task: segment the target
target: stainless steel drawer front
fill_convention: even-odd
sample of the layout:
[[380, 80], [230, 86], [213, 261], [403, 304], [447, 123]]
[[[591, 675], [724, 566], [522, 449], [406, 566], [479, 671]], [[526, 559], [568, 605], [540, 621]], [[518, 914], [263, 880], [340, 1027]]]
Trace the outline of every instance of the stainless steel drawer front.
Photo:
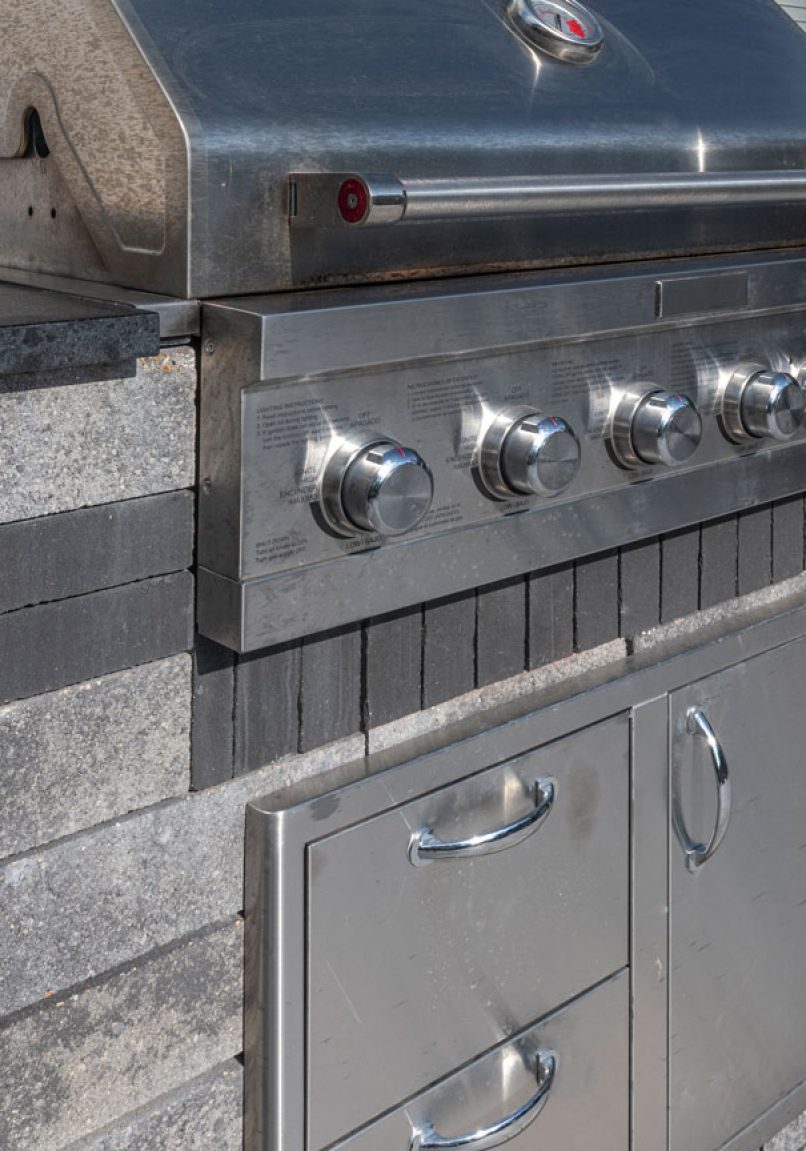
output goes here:
[[[626, 1151], [629, 1141], [628, 1027], [629, 1023], [628, 980], [625, 973], [519, 1036], [516, 1041], [496, 1050], [343, 1144], [333, 1151], [415, 1151], [419, 1131], [434, 1129], [448, 1142], [491, 1128], [502, 1116], [528, 1105], [534, 1094], [534, 1063], [538, 1053], [555, 1053], [556, 1071], [545, 1104], [529, 1125], [505, 1140], [506, 1131], [487, 1147], [504, 1146], [514, 1151]], [[485, 1143], [479, 1141], [462, 1143], [463, 1151], [483, 1151]]]
[[[623, 715], [484, 772], [312, 845], [308, 850], [309, 1013], [308, 1032], [308, 1142], [317, 1151], [510, 1036], [627, 963], [629, 721]], [[448, 849], [430, 858], [427, 849], [436, 843]]]

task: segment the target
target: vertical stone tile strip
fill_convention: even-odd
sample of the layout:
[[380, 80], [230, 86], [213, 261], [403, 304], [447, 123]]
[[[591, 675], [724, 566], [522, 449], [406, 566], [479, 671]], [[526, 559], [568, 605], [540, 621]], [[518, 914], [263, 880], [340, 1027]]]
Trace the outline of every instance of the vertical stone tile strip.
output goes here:
[[372, 620], [367, 624], [365, 634], [365, 666], [367, 724], [372, 727], [388, 723], [402, 716], [419, 710], [421, 702], [422, 654], [422, 610], [417, 607]]
[[190, 656], [180, 655], [0, 707], [0, 858], [28, 850], [123, 814], [187, 792], [190, 773]]

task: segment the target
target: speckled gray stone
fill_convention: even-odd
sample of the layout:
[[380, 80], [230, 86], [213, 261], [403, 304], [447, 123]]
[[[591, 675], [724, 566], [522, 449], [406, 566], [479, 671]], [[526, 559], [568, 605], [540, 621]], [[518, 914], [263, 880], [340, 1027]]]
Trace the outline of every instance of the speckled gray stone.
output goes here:
[[241, 911], [243, 895], [243, 850], [245, 807], [249, 801], [304, 777], [327, 771], [364, 754], [364, 738], [358, 735], [306, 755], [292, 757], [211, 790], [172, 800], [0, 864], [0, 1017], [34, 1003], [51, 993], [78, 983]]
[[194, 351], [183, 347], [139, 362], [136, 378], [0, 394], [0, 471], [4, 477], [0, 493], [0, 522], [9, 522], [191, 486], [194, 480], [196, 370]]
[[66, 1151], [242, 1151], [242, 1117], [243, 1071], [241, 1063], [231, 1060], [159, 1099], [149, 1108], [93, 1136], [71, 1145]]
[[241, 1006], [242, 1002], [243, 933], [241, 920], [235, 920], [147, 959], [143, 964], [114, 974], [63, 997], [56, 996], [0, 1028], [0, 1080], [3, 1102], [0, 1112], [0, 1146], [18, 1151], [39, 1151], [59, 1148], [92, 1132], [239, 1053], [242, 1046]]
[[782, 1132], [766, 1144], [761, 1151], [802, 1151], [806, 1146], [806, 1114], [804, 1114]]
[[0, 707], [0, 858], [20, 852], [189, 790], [190, 772], [191, 667], [189, 655], [180, 655]]

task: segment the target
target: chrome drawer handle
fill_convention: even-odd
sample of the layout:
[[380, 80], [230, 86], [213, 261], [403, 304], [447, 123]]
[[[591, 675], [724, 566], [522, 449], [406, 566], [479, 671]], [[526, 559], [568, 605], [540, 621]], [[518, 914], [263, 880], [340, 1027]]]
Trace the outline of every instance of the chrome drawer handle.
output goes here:
[[678, 835], [685, 851], [687, 867], [692, 874], [701, 867], [717, 852], [726, 835], [731, 817], [732, 797], [731, 781], [726, 757], [717, 737], [704, 711], [698, 707], [690, 707], [686, 716], [687, 733], [706, 739], [717, 783], [718, 795], [718, 810], [714, 831], [708, 845], [693, 842], [687, 834], [679, 808], [675, 804], [675, 822]]
[[551, 813], [557, 795], [557, 780], [545, 775], [534, 782], [535, 806], [530, 812], [509, 824], [459, 841], [447, 842], [436, 837], [431, 829], [423, 829], [414, 834], [409, 844], [409, 859], [414, 866], [422, 866], [435, 860], [464, 859], [496, 853], [518, 844], [537, 831]]
[[555, 1080], [558, 1062], [557, 1054], [550, 1050], [540, 1050], [536, 1058], [536, 1075], [538, 1088], [534, 1095], [519, 1108], [494, 1125], [456, 1138], [444, 1138], [437, 1133], [431, 1124], [427, 1122], [413, 1132], [409, 1151], [447, 1151], [451, 1149], [470, 1148], [474, 1151], [489, 1151], [515, 1138], [528, 1128], [540, 1115], [547, 1103]]

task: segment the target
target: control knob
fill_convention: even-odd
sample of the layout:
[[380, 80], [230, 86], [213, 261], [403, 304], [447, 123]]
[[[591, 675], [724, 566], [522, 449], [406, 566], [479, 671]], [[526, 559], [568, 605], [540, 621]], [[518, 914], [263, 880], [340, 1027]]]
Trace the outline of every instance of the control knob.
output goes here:
[[430, 509], [434, 492], [432, 472], [417, 452], [390, 439], [379, 439], [358, 448], [345, 446], [336, 453], [327, 466], [322, 485], [322, 502], [325, 513], [338, 529], [353, 534], [360, 532], [392, 537], [411, 531], [418, 526]]
[[513, 408], [500, 413], [486, 432], [480, 445], [479, 468], [481, 479], [491, 493], [502, 498], [510, 498], [514, 495], [554, 496], [567, 488], [576, 476], [580, 465], [580, 444], [572, 428], [564, 419], [540, 413], [530, 408]]
[[742, 364], [734, 371], [722, 394], [721, 401], [721, 425], [727, 437], [738, 443], [760, 438], [771, 438], [783, 441], [790, 439], [798, 430], [803, 422], [806, 397], [800, 383], [791, 374], [772, 370], [760, 364]]
[[618, 460], [626, 466], [637, 466], [641, 464], [661, 464], [671, 467], [685, 463], [695, 452], [702, 437], [702, 420], [695, 406], [689, 398], [681, 394], [655, 390], [638, 395], [631, 393], [623, 395], [617, 404], [612, 427], [612, 448]]

